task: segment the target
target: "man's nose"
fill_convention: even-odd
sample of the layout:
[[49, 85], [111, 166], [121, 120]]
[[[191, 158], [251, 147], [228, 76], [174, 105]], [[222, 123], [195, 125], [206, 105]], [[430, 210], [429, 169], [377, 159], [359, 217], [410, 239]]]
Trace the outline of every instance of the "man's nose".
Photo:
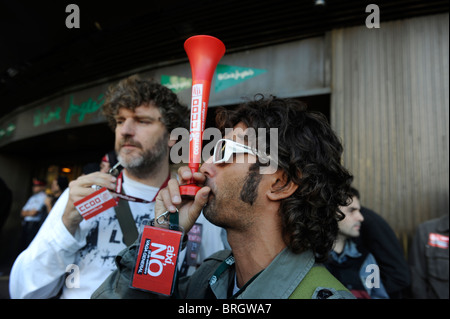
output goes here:
[[360, 211], [357, 211], [357, 217], [358, 221], [363, 222], [364, 220], [364, 218]]
[[129, 135], [134, 135], [135, 133], [135, 129], [134, 120], [132, 119], [126, 119], [122, 124], [119, 129], [120, 134], [124, 136]]
[[217, 168], [215, 164], [213, 164], [213, 157], [211, 156], [200, 166], [200, 170], [199, 171], [209, 177], [214, 176]]

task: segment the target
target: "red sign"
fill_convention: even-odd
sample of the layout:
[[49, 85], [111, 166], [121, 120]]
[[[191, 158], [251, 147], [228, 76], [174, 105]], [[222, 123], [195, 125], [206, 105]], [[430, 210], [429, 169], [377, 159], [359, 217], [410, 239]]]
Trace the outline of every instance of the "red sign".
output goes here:
[[177, 261], [181, 240], [182, 232], [149, 226], [145, 226], [142, 235], [139, 252], [136, 262], [133, 278], [132, 285], [135, 288], [146, 290], [166, 295], [171, 295], [173, 290], [175, 272], [177, 265]]
[[95, 216], [104, 211], [117, 205], [117, 203], [108, 190], [104, 187], [99, 190], [84, 198], [74, 203], [75, 207], [85, 220], [87, 220]]

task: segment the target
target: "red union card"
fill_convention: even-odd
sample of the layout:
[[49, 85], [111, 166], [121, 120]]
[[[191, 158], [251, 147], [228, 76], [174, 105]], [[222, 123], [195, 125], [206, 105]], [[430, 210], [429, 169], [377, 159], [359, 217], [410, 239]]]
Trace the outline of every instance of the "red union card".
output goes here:
[[182, 236], [182, 232], [149, 226], [145, 226], [143, 232], [138, 255], [132, 281], [132, 287], [154, 292], [165, 295], [171, 295], [173, 290], [176, 266], [177, 268], [177, 260]]
[[117, 203], [108, 190], [104, 187], [99, 190], [84, 198], [74, 203], [75, 207], [85, 220], [87, 220], [95, 216], [104, 211], [117, 205]]

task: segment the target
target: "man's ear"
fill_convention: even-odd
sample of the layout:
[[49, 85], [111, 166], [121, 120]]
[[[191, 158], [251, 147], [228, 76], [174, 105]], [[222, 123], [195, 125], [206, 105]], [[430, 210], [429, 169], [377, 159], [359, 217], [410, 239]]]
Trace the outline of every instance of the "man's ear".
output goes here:
[[270, 200], [277, 201], [290, 197], [297, 189], [298, 185], [293, 182], [292, 180], [288, 182], [288, 179], [285, 173], [281, 170], [276, 170], [278, 171], [270, 176], [270, 187], [267, 192], [267, 196]]

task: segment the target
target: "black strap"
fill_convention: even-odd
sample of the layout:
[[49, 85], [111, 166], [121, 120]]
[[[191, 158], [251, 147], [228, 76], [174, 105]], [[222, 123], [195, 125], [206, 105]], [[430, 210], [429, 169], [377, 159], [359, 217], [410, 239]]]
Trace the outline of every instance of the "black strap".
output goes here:
[[123, 234], [123, 240], [126, 245], [129, 246], [135, 242], [138, 237], [138, 231], [132, 214], [127, 200], [119, 200], [117, 205], [115, 209], [117, 218], [121, 229]]
[[[115, 209], [117, 218], [121, 229], [123, 234], [123, 240], [127, 247], [134, 243], [138, 239], [139, 233], [131, 211], [129, 205], [129, 201], [124, 199], [119, 199], [118, 204]], [[123, 189], [122, 184], [122, 178], [123, 171], [119, 174], [116, 191], [122, 194], [127, 195]], [[178, 225], [178, 214], [171, 214], [171, 223]], [[170, 178], [170, 173], [168, 177], [160, 188], [161, 189], [167, 186], [168, 182]], [[153, 199], [150, 203], [154, 201], [159, 192], [159, 190]], [[142, 202], [148, 202], [144, 201], [140, 200]]]
[[186, 251], [185, 257], [183, 261], [182, 265], [179, 271], [178, 270], [179, 277], [183, 277], [187, 275], [187, 272], [189, 268], [189, 265], [187, 263], [187, 257], [188, 251]]
[[[226, 258], [219, 266], [216, 270], [213, 275], [210, 279], [209, 284], [210, 288], [215, 283], [226, 270], [234, 266], [235, 262], [234, 256], [232, 254]], [[230, 297], [230, 299], [236, 299], [240, 294], [244, 292], [247, 287], [262, 273], [264, 269], [263, 269], [252, 277], [249, 281], [246, 282], [244, 286], [240, 288], [238, 292]], [[216, 278], [212, 281], [210, 280], [214, 277]], [[233, 288], [232, 290], [230, 286], [231, 291], [233, 291]], [[234, 282], [233, 280], [233, 284], [234, 286]]]

